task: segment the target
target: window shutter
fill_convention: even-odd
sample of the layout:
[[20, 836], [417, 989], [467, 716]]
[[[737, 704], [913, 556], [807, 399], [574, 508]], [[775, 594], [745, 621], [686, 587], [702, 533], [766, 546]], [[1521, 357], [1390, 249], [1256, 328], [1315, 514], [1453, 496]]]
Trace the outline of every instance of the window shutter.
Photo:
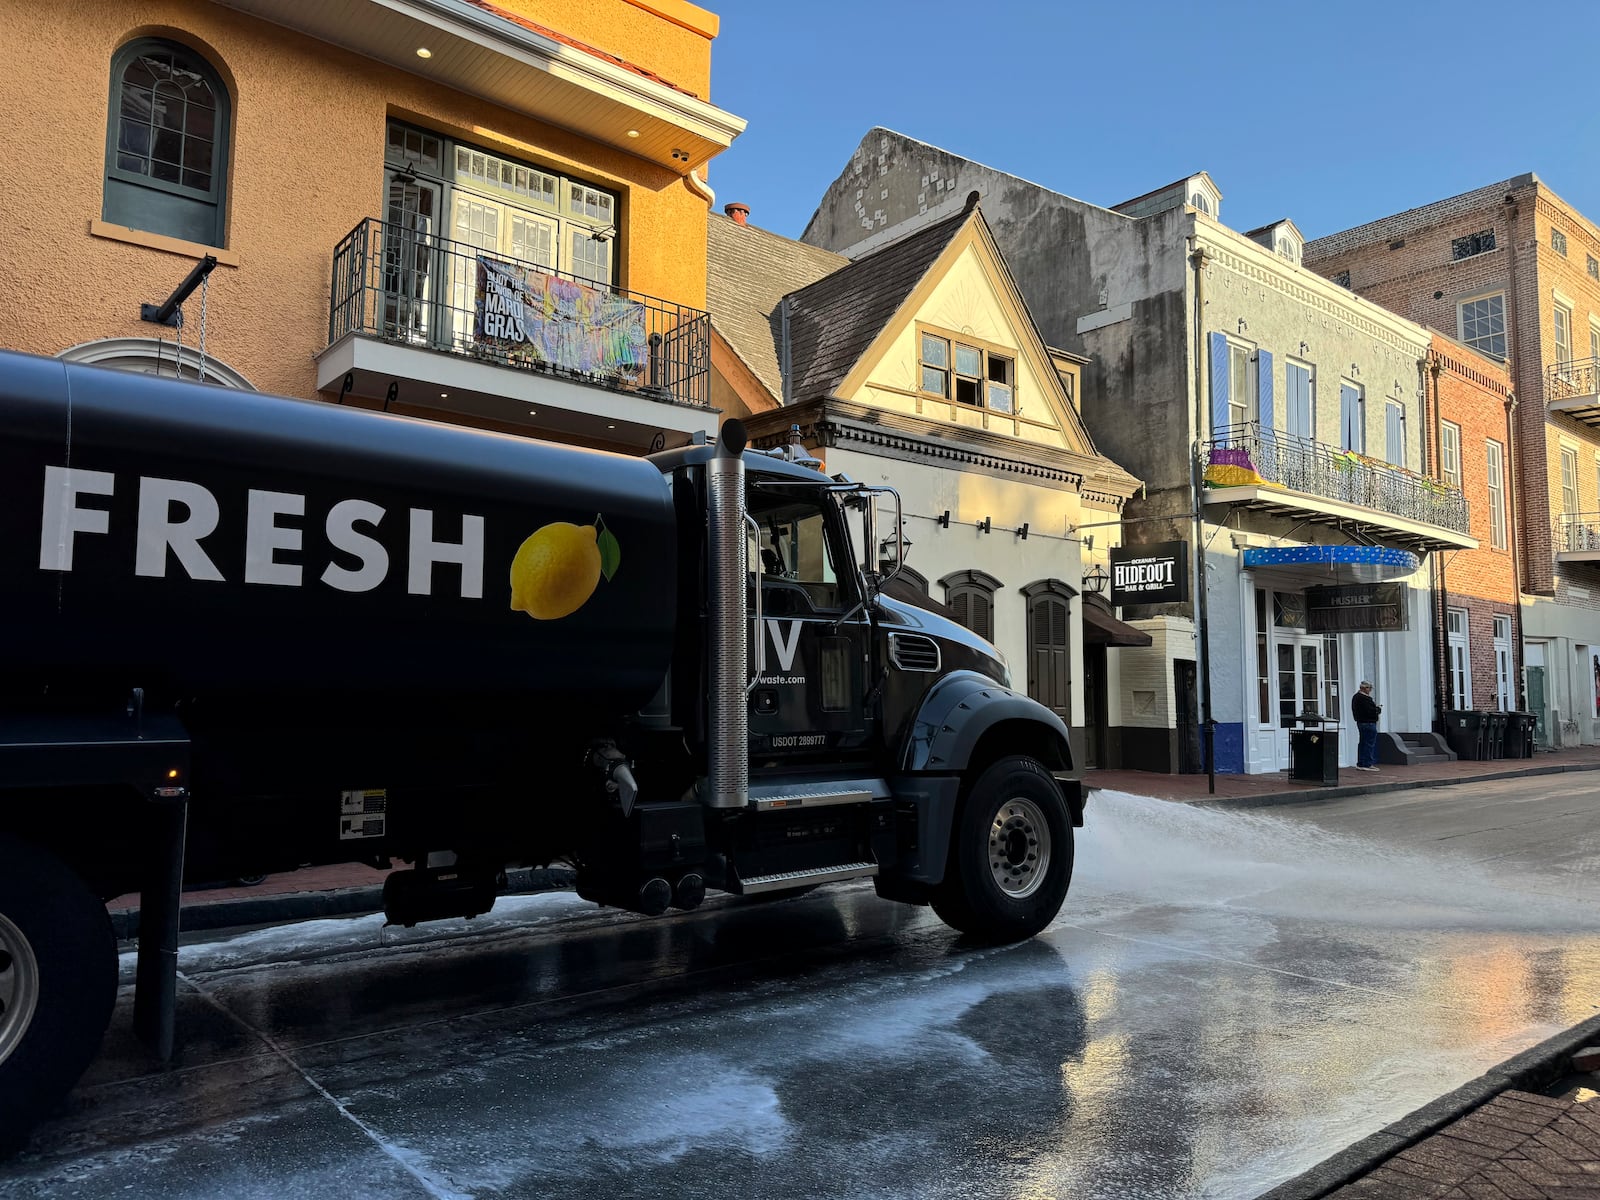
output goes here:
[[974, 591], [971, 595], [971, 608], [973, 619], [972, 630], [986, 640], [993, 642], [993, 629], [992, 598], [985, 593]]
[[1220, 431], [1229, 424], [1229, 355], [1227, 338], [1224, 334], [1214, 333], [1210, 335], [1211, 349], [1211, 437], [1220, 436]]
[[1257, 375], [1258, 379], [1258, 420], [1263, 429], [1273, 428], [1274, 395], [1273, 372], [1273, 354], [1264, 350], [1259, 350]]
[[970, 590], [960, 589], [950, 596], [949, 603], [957, 622], [963, 626], [973, 630], [969, 600], [971, 595]]

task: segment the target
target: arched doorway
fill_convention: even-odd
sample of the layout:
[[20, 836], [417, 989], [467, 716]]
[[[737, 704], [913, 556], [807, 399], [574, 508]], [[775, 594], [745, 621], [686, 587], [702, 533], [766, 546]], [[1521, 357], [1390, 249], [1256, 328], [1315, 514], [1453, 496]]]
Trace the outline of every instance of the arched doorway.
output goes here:
[[85, 363], [114, 369], [188, 379], [243, 390], [257, 390], [242, 374], [221, 360], [207, 355], [203, 360], [196, 347], [162, 339], [129, 337], [104, 339], [83, 343], [61, 352], [56, 356], [66, 361]]

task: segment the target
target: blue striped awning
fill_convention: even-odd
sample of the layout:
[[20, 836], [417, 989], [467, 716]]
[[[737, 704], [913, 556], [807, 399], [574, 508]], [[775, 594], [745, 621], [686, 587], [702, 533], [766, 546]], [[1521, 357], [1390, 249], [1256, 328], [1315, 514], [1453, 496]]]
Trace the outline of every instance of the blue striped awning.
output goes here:
[[1410, 551], [1383, 547], [1345, 545], [1296, 545], [1281, 547], [1252, 547], [1244, 549], [1243, 566], [1247, 569], [1269, 568], [1288, 571], [1325, 582], [1344, 580], [1355, 582], [1382, 582], [1407, 577], [1420, 567], [1419, 557]]

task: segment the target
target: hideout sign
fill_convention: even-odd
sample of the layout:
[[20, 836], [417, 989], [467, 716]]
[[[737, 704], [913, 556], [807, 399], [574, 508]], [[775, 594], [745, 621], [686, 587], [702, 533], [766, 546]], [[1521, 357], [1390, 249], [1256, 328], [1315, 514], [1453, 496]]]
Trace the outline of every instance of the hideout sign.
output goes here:
[[1110, 578], [1108, 598], [1110, 605], [1179, 603], [1187, 600], [1188, 558], [1186, 541], [1174, 541], [1112, 548], [1109, 553]]

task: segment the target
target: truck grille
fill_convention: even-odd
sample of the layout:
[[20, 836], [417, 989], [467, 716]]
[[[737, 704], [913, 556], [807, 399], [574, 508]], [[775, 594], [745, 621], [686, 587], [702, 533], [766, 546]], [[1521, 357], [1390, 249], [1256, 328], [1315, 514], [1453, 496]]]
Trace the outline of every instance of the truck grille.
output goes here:
[[941, 660], [939, 648], [936, 642], [922, 635], [890, 634], [890, 656], [895, 666], [903, 670], [929, 672], [938, 672]]

